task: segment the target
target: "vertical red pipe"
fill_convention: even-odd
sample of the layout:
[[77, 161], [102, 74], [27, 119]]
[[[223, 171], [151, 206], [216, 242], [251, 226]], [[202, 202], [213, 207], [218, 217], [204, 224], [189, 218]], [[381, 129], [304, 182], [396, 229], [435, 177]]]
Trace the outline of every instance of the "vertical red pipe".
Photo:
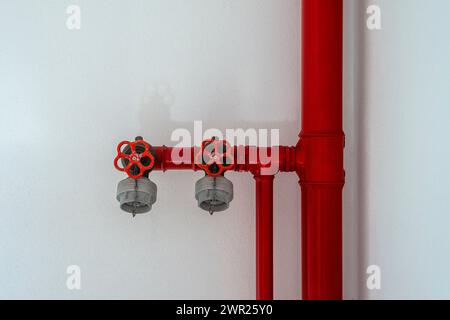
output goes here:
[[273, 300], [273, 188], [274, 176], [267, 176], [255, 175], [256, 187], [256, 295], [258, 300]]
[[303, 0], [302, 11], [302, 126], [299, 145], [302, 150], [304, 167], [299, 171], [302, 195], [302, 287], [303, 299], [309, 300], [326, 299], [342, 299], [342, 189], [344, 182], [343, 157], [344, 137], [342, 123], [342, 85], [343, 49], [343, 0]]

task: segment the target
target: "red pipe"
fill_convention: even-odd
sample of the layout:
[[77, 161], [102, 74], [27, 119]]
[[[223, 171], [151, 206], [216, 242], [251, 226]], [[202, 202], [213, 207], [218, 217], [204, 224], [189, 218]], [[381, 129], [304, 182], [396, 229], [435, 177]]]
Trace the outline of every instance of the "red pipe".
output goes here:
[[332, 299], [342, 299], [342, 190], [344, 183], [343, 157], [344, 137], [342, 122], [343, 15], [343, 0], [303, 0], [302, 37], [302, 66], [303, 70], [302, 89], [302, 130], [299, 144], [303, 157], [303, 166], [299, 173], [300, 177], [302, 205], [302, 288], [303, 299]]
[[255, 175], [256, 187], [256, 292], [257, 300], [273, 300], [273, 188], [274, 176], [272, 175], [267, 176]]

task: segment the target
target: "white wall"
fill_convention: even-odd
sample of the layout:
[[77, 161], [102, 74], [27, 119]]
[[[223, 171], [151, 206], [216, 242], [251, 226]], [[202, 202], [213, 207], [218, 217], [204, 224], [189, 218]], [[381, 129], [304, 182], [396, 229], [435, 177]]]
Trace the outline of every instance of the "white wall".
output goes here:
[[[0, 168], [1, 219], [0, 224], [0, 298], [209, 298], [226, 299], [255, 297], [255, 253], [254, 188], [251, 176], [246, 174], [228, 174], [235, 187], [235, 198], [228, 212], [211, 217], [197, 208], [194, 197], [194, 183], [202, 175], [189, 172], [154, 173], [151, 178], [158, 184], [158, 201], [151, 214], [134, 219], [120, 211], [115, 199], [116, 183], [125, 177], [113, 169], [116, 143], [140, 134], [156, 145], [169, 144], [172, 130], [179, 127], [192, 128], [194, 120], [203, 120], [206, 127], [227, 128], [281, 128], [281, 144], [296, 144], [299, 127], [299, 107], [300, 3], [296, 0], [275, 1], [271, 0], [164, 0], [35, 1], [0, 1], [0, 144], [4, 160]], [[298, 298], [300, 290], [299, 206], [297, 176], [281, 174], [276, 181], [275, 208], [275, 297], [291, 299]], [[66, 287], [66, 267], [73, 264], [80, 265], [82, 273], [82, 291], [69, 291]], [[69, 31], [66, 27], [66, 6], [77, 3], [82, 9], [81, 31]]]
[[[203, 120], [206, 127], [280, 128], [282, 144], [295, 144], [299, 128], [300, 46], [300, 4], [298, 0], [261, 0], [117, 1], [1, 1], [0, 6], [0, 146], [4, 153], [0, 174], [0, 298], [251, 298], [255, 297], [254, 189], [250, 174], [229, 174], [237, 193], [229, 212], [211, 217], [197, 209], [193, 195], [194, 183], [201, 175], [188, 172], [153, 173], [152, 178], [158, 185], [158, 201], [151, 214], [133, 219], [120, 211], [114, 198], [116, 183], [124, 177], [112, 168], [116, 142], [141, 134], [155, 144], [169, 144], [172, 129], [180, 127], [192, 128], [193, 120]], [[450, 6], [446, 0], [345, 0], [345, 111], [347, 184], [344, 192], [345, 298], [450, 298], [448, 213], [450, 208], [445, 185], [450, 176], [447, 163], [449, 127], [450, 44], [447, 40], [450, 23], [445, 17]], [[276, 181], [275, 208], [275, 298], [299, 299], [300, 286], [299, 205], [296, 175], [280, 175]], [[371, 3], [382, 6], [383, 30], [368, 32], [365, 27], [365, 8]], [[66, 6], [75, 3], [82, 8], [82, 28], [78, 31], [66, 30]], [[382, 267], [382, 290], [369, 292], [365, 285], [367, 265]], [[82, 269], [82, 291], [66, 290], [66, 268], [73, 263]]]
[[[449, 39], [450, 23], [448, 16], [450, 4], [447, 0], [370, 0], [354, 1], [354, 9], [356, 17], [354, 32], [355, 56], [353, 67], [353, 78], [355, 98], [346, 111], [346, 126], [350, 141], [347, 151], [347, 169], [349, 181], [346, 188], [346, 201], [349, 209], [349, 199], [353, 199], [354, 221], [353, 230], [360, 230], [356, 238], [359, 249], [357, 279], [360, 297], [375, 299], [413, 298], [418, 299], [441, 298], [450, 299], [449, 255], [450, 249], [450, 205], [447, 183], [450, 179], [449, 163], [450, 111], [450, 43]], [[364, 13], [369, 4], [378, 4], [382, 11], [382, 31], [369, 31], [365, 28]], [[365, 282], [367, 265], [378, 265], [382, 272], [381, 290], [368, 291]]]

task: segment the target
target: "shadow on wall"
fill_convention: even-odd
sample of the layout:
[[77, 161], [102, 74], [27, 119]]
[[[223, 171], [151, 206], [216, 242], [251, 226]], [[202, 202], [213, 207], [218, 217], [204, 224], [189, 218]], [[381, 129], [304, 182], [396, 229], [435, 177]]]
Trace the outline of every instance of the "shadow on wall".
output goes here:
[[[215, 101], [211, 104], [209, 97], [205, 97], [204, 105], [198, 107], [198, 115], [192, 115], [192, 121], [177, 121], [173, 119], [172, 112], [172, 108], [175, 103], [182, 104], [182, 102], [176, 100], [176, 95], [170, 84], [161, 84], [156, 83], [146, 86], [139, 114], [139, 122], [140, 124], [139, 133], [152, 142], [152, 137], [158, 132], [158, 137], [165, 136], [164, 144], [171, 145], [175, 143], [170, 141], [170, 134], [176, 129], [181, 128], [193, 130], [193, 122], [198, 120], [203, 122], [203, 131], [213, 128], [220, 130], [224, 135], [226, 129], [237, 129], [241, 128], [245, 130], [250, 128], [257, 129], [280, 129], [280, 143], [287, 141], [292, 144], [296, 143], [299, 131], [300, 112], [299, 108], [292, 116], [289, 121], [255, 121], [235, 120], [241, 118], [239, 111], [240, 106], [238, 97], [234, 94], [224, 95], [222, 91], [219, 96], [224, 96], [229, 97], [229, 100]], [[221, 83], [222, 90], [237, 93], [236, 84], [232, 82]], [[276, 112], [272, 109], [271, 113]]]
[[366, 16], [365, 13], [367, 8], [371, 3], [367, 0], [363, 1], [355, 1], [356, 18], [355, 35], [355, 80], [354, 84], [355, 100], [355, 108], [354, 112], [355, 126], [354, 131], [355, 141], [355, 185], [354, 204], [355, 218], [357, 222], [357, 236], [358, 246], [357, 250], [358, 270], [358, 295], [360, 299], [368, 299], [366, 281], [367, 277], [366, 270], [368, 266], [367, 241], [367, 214], [366, 210], [367, 206], [367, 175], [369, 163], [369, 159], [367, 147], [367, 113], [364, 107], [367, 96], [367, 83], [368, 77], [366, 69], [367, 61], [367, 40]]

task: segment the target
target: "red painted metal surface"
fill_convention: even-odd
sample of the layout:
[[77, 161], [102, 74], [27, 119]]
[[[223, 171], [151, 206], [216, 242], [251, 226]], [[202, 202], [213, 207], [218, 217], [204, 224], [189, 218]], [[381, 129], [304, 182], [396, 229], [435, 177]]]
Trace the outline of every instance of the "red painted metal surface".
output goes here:
[[[262, 168], [266, 168], [271, 165], [278, 169], [274, 172], [298, 172], [302, 165], [302, 158], [301, 151], [298, 146], [294, 147], [289, 147], [283, 146], [268, 148], [264, 148], [245, 146], [234, 146], [232, 151], [234, 165], [231, 171], [242, 172], [249, 172], [255, 174], [260, 174]], [[192, 170], [197, 171], [201, 169], [196, 165], [196, 156], [201, 148], [193, 147], [187, 147], [183, 148], [162, 146], [152, 147], [156, 157], [153, 170], [158, 171], [185, 170]], [[267, 164], [255, 155], [264, 154], [273, 155], [276, 151], [279, 155], [272, 158], [272, 162]]]
[[303, 0], [302, 11], [302, 66], [303, 70], [302, 85], [302, 128], [299, 145], [302, 152], [303, 168], [299, 171], [302, 196], [302, 291], [303, 299], [342, 299], [342, 189], [344, 182], [343, 158], [344, 138], [342, 123], [342, 77], [343, 55], [343, 7], [342, 0]]
[[256, 186], [256, 296], [258, 300], [273, 300], [273, 188], [274, 176], [264, 176], [258, 175], [255, 176]]

